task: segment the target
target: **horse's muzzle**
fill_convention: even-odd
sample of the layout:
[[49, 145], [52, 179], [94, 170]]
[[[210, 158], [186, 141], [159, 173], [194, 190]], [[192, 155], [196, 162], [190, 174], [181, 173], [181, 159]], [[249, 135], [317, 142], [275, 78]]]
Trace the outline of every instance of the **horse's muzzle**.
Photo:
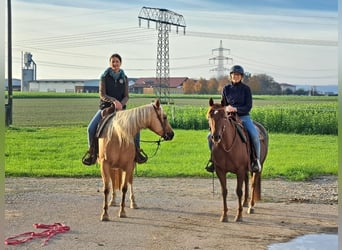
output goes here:
[[174, 136], [174, 132], [172, 131], [168, 132], [166, 132], [163, 136], [164, 140], [172, 140]]
[[221, 139], [221, 135], [217, 134], [215, 134], [211, 136], [212, 141], [215, 143], [219, 143], [220, 142], [222, 138]]

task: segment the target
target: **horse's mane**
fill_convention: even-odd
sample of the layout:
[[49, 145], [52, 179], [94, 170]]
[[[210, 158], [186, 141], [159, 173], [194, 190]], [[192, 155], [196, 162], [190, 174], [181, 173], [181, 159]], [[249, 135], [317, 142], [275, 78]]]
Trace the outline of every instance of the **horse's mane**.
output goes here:
[[109, 142], [115, 134], [118, 140], [120, 145], [125, 144], [133, 143], [134, 136], [141, 128], [145, 126], [146, 121], [150, 118], [152, 111], [151, 113], [152, 104], [148, 104], [146, 105], [127, 110], [120, 111], [116, 112], [116, 114], [111, 123], [107, 132], [107, 136], [108, 142]]

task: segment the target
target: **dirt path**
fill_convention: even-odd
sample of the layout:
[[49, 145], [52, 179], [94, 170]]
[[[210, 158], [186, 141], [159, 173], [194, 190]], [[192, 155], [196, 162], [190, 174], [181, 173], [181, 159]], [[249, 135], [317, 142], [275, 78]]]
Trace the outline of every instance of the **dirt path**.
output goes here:
[[[256, 204], [255, 214], [248, 215], [244, 209], [243, 223], [233, 223], [237, 201], [234, 192], [235, 180], [229, 179], [228, 212], [228, 223], [219, 222], [222, 205], [219, 183], [215, 178], [215, 191], [213, 195], [212, 179], [168, 178], [135, 178], [134, 183], [136, 200], [140, 209], [126, 209], [128, 218], [117, 218], [118, 207], [110, 207], [111, 222], [100, 222], [103, 197], [101, 180], [97, 179], [7, 178], [5, 190], [5, 236], [7, 237], [30, 231], [41, 232], [32, 226], [35, 223], [51, 224], [59, 222], [70, 226], [71, 230], [64, 234], [59, 234], [51, 239], [44, 249], [92, 249], [242, 249], [267, 249], [268, 244], [285, 241], [297, 236], [312, 233], [337, 233], [338, 210], [337, 205], [337, 177], [320, 177], [312, 182], [287, 182], [280, 180], [264, 180], [262, 185], [263, 201]], [[5, 249], [38, 249], [43, 239], [36, 239], [18, 246], [5, 246]]]

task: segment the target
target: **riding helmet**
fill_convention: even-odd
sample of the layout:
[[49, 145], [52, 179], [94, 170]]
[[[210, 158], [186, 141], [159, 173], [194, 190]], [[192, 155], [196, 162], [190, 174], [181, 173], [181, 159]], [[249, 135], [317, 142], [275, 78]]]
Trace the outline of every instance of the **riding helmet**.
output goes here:
[[230, 70], [230, 74], [234, 73], [238, 73], [242, 75], [243, 77], [244, 73], [244, 70], [242, 66], [238, 65], [233, 65], [235, 66], [232, 66]]

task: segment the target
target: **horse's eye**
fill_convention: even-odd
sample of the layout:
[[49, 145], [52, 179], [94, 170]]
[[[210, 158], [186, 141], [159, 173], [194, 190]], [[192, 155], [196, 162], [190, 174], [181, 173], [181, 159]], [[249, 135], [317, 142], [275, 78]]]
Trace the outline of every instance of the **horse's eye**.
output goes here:
[[167, 120], [167, 116], [165, 114], [163, 117], [164, 120]]

